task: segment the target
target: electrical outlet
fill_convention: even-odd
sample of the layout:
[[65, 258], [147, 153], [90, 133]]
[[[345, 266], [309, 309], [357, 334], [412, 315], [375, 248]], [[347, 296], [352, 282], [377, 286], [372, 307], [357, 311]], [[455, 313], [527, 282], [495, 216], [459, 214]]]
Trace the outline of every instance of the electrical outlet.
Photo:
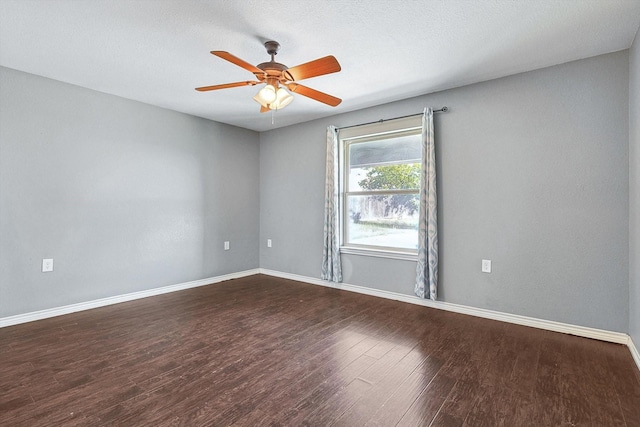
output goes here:
[[267, 247], [270, 248], [272, 247], [272, 241], [271, 239], [267, 239]]
[[53, 272], [54, 268], [53, 267], [53, 259], [43, 259], [42, 262], [42, 272]]
[[230, 249], [230, 243], [229, 241], [225, 241], [224, 244], [224, 250], [226, 251]]
[[482, 269], [481, 267], [482, 272], [487, 273], [491, 273], [492, 268], [491, 263], [492, 263], [491, 260], [487, 260], [483, 259], [482, 262]]

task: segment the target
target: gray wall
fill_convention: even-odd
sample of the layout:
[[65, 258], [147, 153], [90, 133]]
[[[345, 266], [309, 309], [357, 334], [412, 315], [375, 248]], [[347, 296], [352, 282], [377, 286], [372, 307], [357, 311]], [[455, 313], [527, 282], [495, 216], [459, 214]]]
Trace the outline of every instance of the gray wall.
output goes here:
[[630, 50], [629, 116], [630, 120], [629, 127], [629, 162], [630, 172], [629, 176], [630, 184], [629, 213], [629, 234], [630, 238], [629, 247], [629, 284], [630, 288], [629, 309], [629, 333], [633, 340], [636, 347], [640, 347], [640, 30]]
[[[193, 117], [5, 68], [0, 68], [0, 317], [23, 313], [256, 268], [259, 261], [257, 241], [259, 218], [259, 135], [254, 132]], [[42, 258], [54, 258], [55, 272], [40, 273]], [[231, 240], [231, 251], [223, 251], [223, 240]]]
[[[440, 298], [444, 301], [614, 331], [628, 332], [629, 262], [629, 172], [628, 149], [629, 66], [627, 50], [606, 55], [415, 98], [267, 132], [260, 134], [260, 264], [263, 268], [313, 277], [320, 276], [322, 246], [325, 131], [327, 125], [343, 126], [420, 112], [424, 106], [450, 106], [450, 113], [436, 114], [435, 123], [439, 174]], [[415, 271], [413, 262], [343, 255], [344, 282], [412, 295]], [[493, 259], [493, 274], [480, 272], [481, 258]], [[273, 248], [266, 248], [266, 238], [273, 239]]]

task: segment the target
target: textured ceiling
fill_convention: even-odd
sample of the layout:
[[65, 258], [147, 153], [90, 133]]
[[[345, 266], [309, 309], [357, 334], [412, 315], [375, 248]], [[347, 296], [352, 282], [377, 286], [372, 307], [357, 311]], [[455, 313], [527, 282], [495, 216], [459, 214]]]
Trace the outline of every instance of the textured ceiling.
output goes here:
[[[0, 65], [189, 114], [260, 131], [498, 77], [628, 48], [640, 24], [640, 0], [426, 0], [422, 1], [364, 0], [263, 1], [249, 0], [0, 0]], [[242, 87], [204, 93], [195, 92], [194, 87], [253, 79], [251, 73], [208, 53], [212, 50], [225, 50], [255, 65], [269, 60], [262, 43], [273, 38], [282, 46], [276, 60], [291, 67], [332, 53], [342, 65], [342, 72], [306, 80], [301, 83], [344, 99], [336, 109], [297, 95], [289, 107], [275, 113], [275, 126], [270, 113], [259, 114], [259, 105], [251, 99], [257, 87]]]

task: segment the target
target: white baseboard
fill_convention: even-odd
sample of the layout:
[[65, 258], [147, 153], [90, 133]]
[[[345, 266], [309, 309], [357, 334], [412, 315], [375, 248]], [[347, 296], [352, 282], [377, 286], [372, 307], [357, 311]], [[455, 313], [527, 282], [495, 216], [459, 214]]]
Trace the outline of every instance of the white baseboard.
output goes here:
[[438, 301], [426, 300], [414, 296], [343, 283], [330, 282], [315, 278], [265, 269], [260, 268], [260, 273], [267, 275], [323, 286], [399, 301], [425, 306], [438, 309], [526, 326], [610, 342], [629, 345], [630, 337], [624, 333], [616, 332], [546, 320], [473, 307]]
[[0, 318], [0, 328], [48, 318], [72, 313], [76, 312], [110, 305], [163, 294], [211, 284], [233, 279], [254, 275], [259, 273], [259, 269], [254, 269], [241, 272], [208, 278], [172, 285], [105, 298], [48, 309], [22, 314]]

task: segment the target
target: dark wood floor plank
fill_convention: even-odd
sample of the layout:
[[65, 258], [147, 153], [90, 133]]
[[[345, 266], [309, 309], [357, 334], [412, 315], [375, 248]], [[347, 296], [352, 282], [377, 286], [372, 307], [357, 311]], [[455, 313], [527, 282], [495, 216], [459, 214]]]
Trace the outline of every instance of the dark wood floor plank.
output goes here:
[[293, 407], [283, 412], [280, 417], [276, 417], [276, 421], [293, 425], [298, 425], [305, 420], [307, 416], [313, 412], [318, 406], [325, 405], [328, 400], [342, 389], [355, 380], [364, 371], [379, 360], [370, 357], [365, 354], [357, 359], [342, 370], [330, 376], [327, 380], [322, 382], [301, 398], [297, 400]]
[[448, 396], [432, 422], [432, 426], [462, 426], [481, 391], [481, 387], [480, 382], [474, 379], [468, 381], [461, 379], [456, 382]]
[[[474, 400], [474, 404], [462, 425], [465, 426], [506, 426], [517, 425], [513, 419], [507, 417], [508, 413], [508, 408], [504, 402], [510, 402], [508, 389], [486, 384], [482, 384]], [[534, 422], [533, 425], [544, 425]]]
[[[427, 388], [434, 377], [429, 378], [419, 372], [415, 371], [409, 375], [385, 402], [385, 403], [374, 412], [365, 425], [370, 426], [383, 426], [396, 425], [421, 393]], [[337, 425], [343, 425], [347, 426], [349, 424], [343, 424], [339, 419]]]
[[[640, 426], [640, 376], [632, 361], [632, 356], [626, 352], [614, 353], [611, 347], [607, 346], [607, 351], [606, 358], [607, 364], [598, 367], [602, 370], [601, 374], [608, 376], [612, 385], [616, 392], [622, 413], [627, 426]], [[634, 382], [633, 378], [637, 379]]]
[[640, 376], [626, 347], [539, 330], [260, 275], [0, 329], [0, 425], [21, 426], [154, 425], [232, 425], [236, 426], [279, 425], [391, 426], [396, 425], [454, 426], [471, 425], [640, 425]]
[[[337, 345], [329, 347], [306, 360], [297, 360], [295, 369], [285, 368], [275, 374], [276, 378], [273, 383], [274, 387], [267, 389], [256, 400], [253, 395], [248, 398], [253, 401], [254, 405], [240, 424], [255, 425], [260, 424], [266, 413], [270, 413], [270, 417], [274, 421], [282, 416], [285, 411], [290, 409], [286, 402], [296, 402], [300, 396], [304, 396], [325, 380], [336, 374], [343, 375], [342, 370], [359, 357], [363, 357], [368, 350], [377, 344], [377, 340], [355, 333], [344, 337]], [[374, 363], [375, 359], [366, 356], [370, 363]], [[339, 360], [341, 363], [331, 363], [331, 360]], [[352, 342], [347, 338], [353, 338]]]
[[421, 425], [429, 426], [440, 410], [444, 402], [449, 395], [456, 381], [455, 379], [442, 375], [438, 374], [416, 399], [398, 423], [398, 426], [416, 426]]
[[[286, 358], [272, 357], [270, 363], [264, 364], [261, 360], [257, 360], [263, 373], [267, 372], [270, 376], [269, 383], [273, 386], [283, 385], [284, 389], [289, 391], [291, 397], [300, 397], [300, 392], [291, 395], [291, 386], [301, 378], [305, 378], [308, 384], [317, 384], [319, 374], [324, 378], [339, 370], [343, 376], [351, 366], [350, 363], [356, 360], [377, 343], [369, 342], [364, 335], [344, 321], [333, 323], [332, 328], [342, 324], [343, 329], [339, 332], [340, 338], [337, 342], [332, 343], [319, 340], [310, 345], [304, 346], [304, 350], [309, 351], [314, 356], [296, 357], [285, 364], [279, 363]], [[273, 389], [262, 386], [264, 379], [261, 375], [246, 378], [236, 377], [238, 384], [233, 390], [233, 395], [227, 397], [235, 403], [230, 405], [226, 402], [216, 402], [224, 407], [219, 410], [219, 416], [214, 420], [228, 424], [256, 409], [259, 403], [274, 396]], [[285, 357], [293, 351], [303, 350], [299, 345], [298, 341], [294, 340], [288, 343], [282, 342], [275, 351], [282, 352]], [[342, 365], [325, 366], [327, 356], [339, 360]], [[315, 373], [317, 377], [306, 375], [306, 372], [314, 372], [319, 362], [322, 370]], [[352, 322], [359, 318], [361, 313], [348, 319]], [[318, 323], [315, 328], [327, 328]]]
[[[607, 364], [591, 364], [591, 355], [600, 354], [603, 348], [595, 340], [586, 340], [575, 337], [569, 337], [572, 339], [566, 341], [562, 347], [563, 355], [561, 367], [563, 375], [563, 397], [572, 400], [571, 405], [567, 405], [568, 409], [565, 413], [565, 418], [572, 422], [586, 416], [575, 413], [580, 412], [586, 413], [592, 425], [624, 426], [625, 422], [614, 386], [610, 381], [610, 377], [603, 369]], [[586, 409], [581, 409], [581, 402], [585, 402]], [[599, 390], [596, 395], [593, 390]], [[588, 365], [589, 369], [585, 369]]]
[[[365, 425], [379, 408], [383, 406], [390, 396], [390, 392], [395, 391], [406, 379], [412, 373], [425, 362], [426, 357], [420, 349], [415, 347], [390, 369], [386, 373], [377, 383], [367, 382], [371, 385], [371, 389], [364, 394], [341, 416], [335, 420], [335, 425], [353, 426], [356, 425]], [[364, 378], [364, 375], [359, 378]]]
[[[335, 324], [331, 328], [342, 324], [342, 329], [335, 331], [339, 340], [325, 344], [321, 341], [315, 341], [311, 347], [307, 346], [304, 349], [310, 351], [315, 355], [311, 358], [305, 357], [297, 359], [296, 366], [303, 369], [300, 374], [295, 377], [295, 371], [287, 367], [284, 371], [276, 372], [276, 379], [270, 381], [276, 385], [284, 381], [289, 386], [282, 388], [282, 393], [270, 393], [266, 395], [252, 395], [235, 407], [242, 407], [243, 411], [251, 407], [251, 413], [247, 415], [250, 423], [257, 423], [261, 420], [255, 417], [263, 413], [267, 407], [272, 409], [284, 399], [297, 399], [307, 393], [305, 390], [313, 389], [313, 385], [339, 372], [341, 376], [345, 376], [344, 367], [379, 344], [382, 338], [389, 338], [390, 334], [378, 330], [378, 339], [369, 338], [370, 327], [374, 322], [370, 319], [378, 313], [376, 309], [365, 314], [361, 313], [348, 319], [348, 323], [342, 321]], [[326, 364], [327, 358], [338, 360], [339, 364]], [[326, 363], [319, 367], [318, 363]], [[313, 349], [317, 344], [318, 350]]]
[[300, 424], [308, 426], [331, 425], [337, 419], [346, 412], [351, 410], [351, 407], [366, 394], [369, 392], [372, 386], [371, 384], [358, 378], [356, 378], [348, 384], [326, 399], [307, 415], [306, 414]]

